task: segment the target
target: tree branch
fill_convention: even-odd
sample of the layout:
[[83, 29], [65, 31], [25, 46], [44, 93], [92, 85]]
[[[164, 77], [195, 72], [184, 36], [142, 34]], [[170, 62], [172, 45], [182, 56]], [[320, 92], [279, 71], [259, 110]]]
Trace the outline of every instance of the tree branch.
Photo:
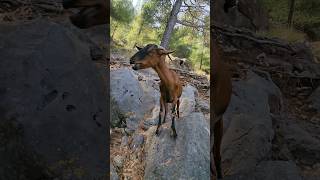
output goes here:
[[209, 27], [202, 25], [196, 25], [192, 23], [187, 21], [183, 21], [177, 20], [177, 23], [185, 26], [196, 28], [198, 31], [199, 29], [200, 28], [205, 29], [209, 29]]

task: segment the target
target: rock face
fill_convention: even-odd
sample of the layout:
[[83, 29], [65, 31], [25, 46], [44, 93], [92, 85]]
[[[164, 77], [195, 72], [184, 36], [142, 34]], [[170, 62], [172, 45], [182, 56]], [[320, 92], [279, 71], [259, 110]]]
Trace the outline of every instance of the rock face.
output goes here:
[[170, 134], [171, 133], [170, 124], [172, 123], [167, 123], [163, 125], [159, 136], [155, 136], [155, 127], [149, 129], [148, 132], [149, 133], [146, 146], [147, 152], [145, 174], [144, 178], [148, 180], [155, 179], [210, 179], [210, 170], [209, 139], [209, 127], [204, 118], [203, 113], [193, 113], [176, 121], [176, 127], [178, 138], [174, 139]]
[[125, 69], [123, 68], [110, 72], [111, 81], [110, 79], [111, 95], [112, 97], [118, 105], [120, 109], [127, 117], [127, 124], [128, 128], [133, 129], [137, 128], [140, 121], [145, 118], [146, 115], [152, 112], [153, 109], [159, 107], [159, 101], [160, 93], [149, 84], [144, 82], [139, 82], [137, 73], [130, 69]]
[[264, 161], [259, 164], [255, 170], [248, 174], [239, 174], [223, 178], [226, 180], [274, 180], [278, 179], [285, 180], [302, 180], [302, 177], [301, 177], [299, 168], [292, 162], [286, 161]]
[[119, 178], [113, 165], [111, 163], [110, 165], [110, 180], [119, 180]]
[[252, 30], [264, 30], [268, 28], [268, 16], [262, 5], [259, 2], [259, 0], [239, 0], [239, 4], [237, 8], [234, 8], [230, 9], [228, 13], [224, 12], [223, 8], [225, 1], [226, 0], [215, 0], [213, 5], [214, 21], [220, 24], [226, 24], [231, 25], [235, 27], [242, 28], [246, 28]]
[[[279, 90], [273, 83], [262, 78], [251, 72], [248, 75], [246, 80], [233, 83], [233, 95], [230, 104], [224, 117], [224, 121], [226, 132], [225, 132], [222, 144], [222, 158], [223, 168], [228, 172], [227, 175], [242, 173], [246, 173], [253, 170], [259, 162], [268, 157], [272, 146], [271, 142], [274, 134], [272, 126], [272, 120], [270, 114], [269, 98], [272, 97], [282, 98]], [[279, 103], [282, 100], [278, 100]]]
[[180, 108], [179, 106], [180, 112], [180, 117], [184, 117], [189, 115], [189, 114], [195, 110], [195, 103], [196, 105], [195, 98], [195, 94], [197, 90], [192, 86], [190, 85], [186, 85], [188, 86], [183, 87], [183, 91], [181, 96], [180, 99]]
[[320, 88], [317, 88], [311, 95], [309, 98], [309, 100], [312, 104], [312, 106], [320, 112]]
[[[0, 32], [0, 52], [1, 56], [0, 77], [1, 81], [0, 92], [0, 105], [4, 110], [1, 119], [15, 119], [23, 132], [22, 136], [28, 150], [38, 154], [51, 170], [61, 178], [72, 179], [87, 179], [100, 178], [105, 175], [107, 154], [106, 141], [107, 128], [105, 120], [107, 119], [107, 100], [104, 76], [91, 61], [88, 45], [64, 27], [54, 23], [39, 20], [21, 25], [1, 25]], [[37, 172], [24, 172], [28, 174]]]

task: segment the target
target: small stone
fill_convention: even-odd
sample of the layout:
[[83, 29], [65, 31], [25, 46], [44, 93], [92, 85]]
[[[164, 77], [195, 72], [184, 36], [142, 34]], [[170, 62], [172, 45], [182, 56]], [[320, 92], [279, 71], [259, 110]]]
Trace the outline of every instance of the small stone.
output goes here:
[[118, 174], [117, 174], [115, 169], [111, 163], [110, 166], [110, 180], [119, 180]]
[[210, 107], [208, 103], [203, 100], [199, 99], [197, 102], [197, 106], [201, 112], [205, 113], [209, 113], [210, 111]]
[[158, 121], [159, 117], [157, 117], [153, 119], [148, 119], [144, 121], [143, 125], [145, 126], [142, 126], [146, 129], [148, 129], [152, 126], [156, 126], [158, 123]]
[[301, 118], [305, 120], [308, 119], [308, 116], [304, 115], [301, 115]]
[[131, 128], [124, 128], [124, 130], [123, 134], [130, 135], [132, 135], [133, 134], [135, 130]]
[[130, 146], [130, 148], [134, 150], [140, 147], [141, 147], [144, 142], [144, 136], [140, 134], [136, 135], [134, 135], [132, 142]]
[[262, 60], [266, 58], [266, 54], [264, 52], [260, 54], [255, 58], [258, 60]]
[[129, 141], [127, 136], [123, 136], [121, 140], [121, 146], [124, 147], [128, 145], [128, 141]]
[[139, 75], [138, 77], [138, 81], [142, 81], [143, 80], [143, 76]]
[[122, 156], [118, 155], [114, 157], [113, 160], [115, 167], [120, 168], [118, 169], [122, 168], [124, 161], [125, 158]]

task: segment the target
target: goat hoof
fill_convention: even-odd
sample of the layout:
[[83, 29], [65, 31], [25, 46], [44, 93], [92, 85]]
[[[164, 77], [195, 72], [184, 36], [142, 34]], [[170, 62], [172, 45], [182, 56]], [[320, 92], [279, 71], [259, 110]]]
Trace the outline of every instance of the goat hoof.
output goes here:
[[177, 138], [177, 134], [174, 130], [173, 133], [173, 138], [177, 139], [175, 138]]
[[155, 133], [158, 137], [160, 134], [159, 130], [157, 129]]

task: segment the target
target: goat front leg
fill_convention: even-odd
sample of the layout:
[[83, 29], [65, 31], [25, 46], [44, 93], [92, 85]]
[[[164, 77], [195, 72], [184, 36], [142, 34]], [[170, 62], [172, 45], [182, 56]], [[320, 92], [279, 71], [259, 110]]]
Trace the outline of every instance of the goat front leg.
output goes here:
[[167, 114], [168, 110], [168, 103], [164, 103], [164, 114], [163, 123], [162, 123], [163, 125], [166, 121]]
[[[159, 116], [158, 125], [156, 130], [156, 134], [159, 135], [159, 129], [161, 125], [161, 120], [164, 112], [163, 111], [165, 107], [164, 100], [163, 101], [163, 96], [160, 96], [160, 109]], [[165, 115], [164, 118], [166, 118]], [[165, 122], [165, 119], [164, 120]]]
[[[211, 130], [210, 135], [210, 166], [211, 176], [211, 180], [216, 180], [217, 174], [215, 165], [214, 160], [214, 135], [213, 131], [214, 129], [214, 125], [213, 124], [209, 126], [212, 126], [212, 128], [210, 128], [210, 132]], [[214, 122], [209, 122], [212, 123]]]
[[175, 99], [172, 104], [172, 121], [171, 128], [173, 133], [173, 137], [176, 138], [177, 136], [176, 129], [175, 128], [175, 124], [176, 110], [176, 106], [177, 100]]
[[220, 116], [218, 121], [214, 124], [214, 158], [217, 175], [217, 178], [220, 179], [222, 178], [221, 159], [221, 151], [220, 153], [222, 139], [223, 133], [223, 121], [222, 116]]
[[180, 117], [179, 116], [179, 112], [180, 100], [178, 98], [177, 103], [177, 114], [178, 120]]

